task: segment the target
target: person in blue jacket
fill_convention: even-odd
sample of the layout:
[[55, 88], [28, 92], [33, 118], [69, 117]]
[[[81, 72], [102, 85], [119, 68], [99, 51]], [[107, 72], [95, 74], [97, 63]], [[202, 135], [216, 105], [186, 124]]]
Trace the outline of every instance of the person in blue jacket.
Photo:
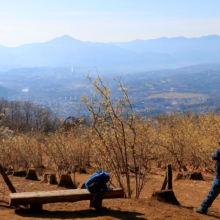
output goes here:
[[[209, 208], [212, 204], [213, 202], [219, 194], [220, 192], [220, 147], [218, 147], [214, 154], [212, 155], [212, 159], [215, 160], [216, 160], [215, 169], [215, 173], [216, 175], [214, 180], [210, 191], [208, 195], [204, 201], [202, 203], [200, 207], [201, 208], [194, 208], [195, 211], [202, 214], [207, 214], [208, 207]], [[219, 145], [220, 145], [220, 139], [219, 141]]]

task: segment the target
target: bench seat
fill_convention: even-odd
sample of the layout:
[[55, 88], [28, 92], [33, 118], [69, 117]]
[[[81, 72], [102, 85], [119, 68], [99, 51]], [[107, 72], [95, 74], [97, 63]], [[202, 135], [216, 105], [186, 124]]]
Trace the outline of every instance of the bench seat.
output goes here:
[[90, 200], [90, 207], [100, 208], [102, 205], [102, 199], [122, 198], [124, 197], [124, 193], [122, 189], [115, 189], [112, 191], [108, 191], [103, 195], [99, 193], [100, 194], [93, 194], [89, 193], [87, 189], [75, 189], [73, 190], [68, 190], [46, 191], [29, 192], [15, 193], [11, 193], [10, 196], [10, 206], [27, 205], [31, 205], [31, 209], [38, 209], [36, 210], [42, 209], [42, 204], [52, 203], [65, 202], [74, 202], [84, 200]]

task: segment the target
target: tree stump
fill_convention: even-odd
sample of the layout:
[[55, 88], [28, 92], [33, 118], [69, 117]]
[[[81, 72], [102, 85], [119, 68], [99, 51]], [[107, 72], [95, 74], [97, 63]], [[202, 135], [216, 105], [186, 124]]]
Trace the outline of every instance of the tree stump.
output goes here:
[[80, 174], [86, 174], [87, 173], [85, 168], [83, 167], [78, 167], [77, 170]]
[[25, 171], [13, 171], [15, 172], [11, 175], [13, 176], [22, 177], [26, 177], [27, 176], [27, 172]]
[[7, 171], [6, 174], [8, 175], [12, 175], [13, 173], [13, 171]]
[[178, 173], [176, 177], [175, 176], [175, 180], [182, 179], [197, 180], [204, 180], [201, 172], [197, 171], [188, 171], [186, 172], [182, 172]]
[[161, 191], [157, 191], [152, 194], [152, 197], [156, 197], [159, 201], [161, 201], [169, 203], [176, 205], [180, 205], [180, 204], [176, 198], [176, 197], [173, 191], [171, 190], [159, 190]]
[[46, 174], [46, 172], [43, 176], [42, 181], [41, 179], [41, 183], [43, 183], [54, 184], [54, 185], [58, 184], [56, 176], [56, 174]]
[[77, 189], [77, 188], [73, 182], [72, 181], [71, 177], [68, 175], [61, 175], [60, 181], [59, 182], [58, 187], [63, 187], [71, 189]]
[[47, 174], [45, 173], [42, 178], [41, 183], [47, 183], [48, 181], [48, 176], [51, 174]]
[[85, 182], [81, 183], [80, 184], [78, 187], [78, 189], [86, 189]]
[[48, 184], [54, 184], [54, 185], [58, 184], [56, 176], [56, 174], [51, 174], [47, 177], [48, 181]]
[[38, 182], [38, 176], [37, 178], [36, 170], [34, 169], [30, 169], [29, 168], [28, 173], [26, 177], [26, 179], [31, 180], [37, 180]]

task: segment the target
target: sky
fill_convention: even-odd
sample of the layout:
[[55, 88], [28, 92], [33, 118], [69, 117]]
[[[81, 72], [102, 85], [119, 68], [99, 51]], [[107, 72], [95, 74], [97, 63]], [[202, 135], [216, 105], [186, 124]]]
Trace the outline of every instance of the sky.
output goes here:
[[188, 38], [205, 36], [215, 34], [220, 36], [220, 0], [6, 0], [0, 0], [0, 45], [11, 47], [20, 46], [18, 45], [40, 42], [45, 42], [57, 37], [68, 35], [81, 41], [104, 42], [120, 42], [131, 41], [137, 39], [147, 40], [148, 39], [154, 39], [162, 37], [174, 37], [183, 36]]

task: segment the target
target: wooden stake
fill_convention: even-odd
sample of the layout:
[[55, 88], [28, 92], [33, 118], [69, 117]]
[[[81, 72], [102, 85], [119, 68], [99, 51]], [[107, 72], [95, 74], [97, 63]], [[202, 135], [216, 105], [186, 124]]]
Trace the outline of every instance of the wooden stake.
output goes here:
[[0, 172], [4, 180], [8, 187], [11, 192], [12, 193], [16, 193], [16, 191], [13, 185], [8, 177], [5, 172], [0, 163]]
[[168, 190], [172, 190], [172, 171], [171, 164], [168, 164], [167, 167], [167, 178]]
[[163, 184], [162, 185], [161, 190], [165, 190], [167, 184], [168, 186], [168, 190], [172, 190], [172, 171], [171, 164], [167, 164], [167, 168]]
[[167, 172], [166, 172], [163, 184], [161, 190], [165, 190], [167, 183]]

